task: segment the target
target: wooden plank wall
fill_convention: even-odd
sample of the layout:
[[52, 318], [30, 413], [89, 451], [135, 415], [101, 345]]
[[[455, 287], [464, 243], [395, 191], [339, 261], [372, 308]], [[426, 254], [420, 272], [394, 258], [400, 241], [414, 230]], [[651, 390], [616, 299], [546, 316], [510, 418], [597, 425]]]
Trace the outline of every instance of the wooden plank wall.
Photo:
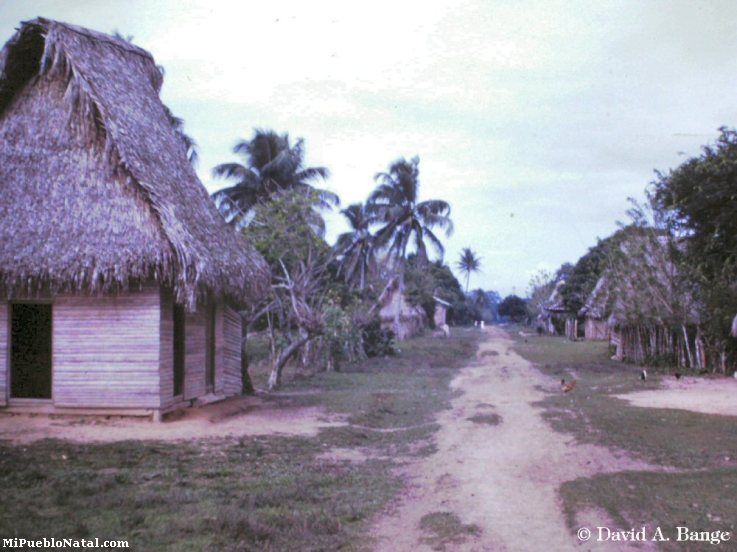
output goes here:
[[225, 394], [225, 364], [224, 319], [224, 310], [225, 306], [222, 301], [218, 301], [215, 306], [215, 393], [221, 395]]
[[171, 291], [162, 289], [160, 294], [159, 349], [160, 347], [159, 358], [160, 398], [161, 409], [168, 408], [173, 402], [173, 390], [174, 386], [173, 369], [173, 299]]
[[150, 288], [143, 291], [96, 297], [73, 295], [58, 296], [53, 305], [53, 384], [52, 397], [55, 405], [65, 407], [160, 408], [159, 356], [160, 352], [160, 293], [158, 288]]
[[10, 326], [8, 303], [0, 303], [0, 406], [6, 406], [9, 393], [8, 387], [9, 377], [8, 373], [10, 368], [9, 355], [9, 338], [9, 324]]
[[241, 318], [239, 314], [229, 306], [225, 305], [223, 309], [222, 323], [223, 327], [223, 357], [223, 393], [227, 395], [237, 395], [242, 393], [241, 360]]
[[185, 320], [185, 367], [184, 390], [184, 399], [188, 400], [203, 396], [206, 392], [206, 316], [207, 308], [206, 304], [198, 304], [197, 312], [191, 313], [186, 313]]

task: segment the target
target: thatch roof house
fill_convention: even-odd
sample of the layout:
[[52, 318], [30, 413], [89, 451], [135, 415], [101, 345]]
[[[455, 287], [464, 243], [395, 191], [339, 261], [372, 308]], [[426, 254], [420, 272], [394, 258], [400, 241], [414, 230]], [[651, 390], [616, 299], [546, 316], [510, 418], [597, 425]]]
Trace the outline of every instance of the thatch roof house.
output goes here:
[[[404, 294], [399, 292], [399, 278], [393, 278], [384, 289], [379, 299], [381, 327], [392, 330], [398, 340], [403, 340], [420, 334], [428, 325], [427, 315], [421, 306], [410, 304]], [[400, 326], [395, 325], [398, 317]]]
[[0, 406], [13, 408], [74, 409], [151, 413], [157, 415], [209, 393], [228, 395], [240, 392], [240, 319], [234, 308], [261, 297], [268, 285], [268, 267], [254, 249], [225, 224], [187, 160], [185, 147], [158, 96], [163, 77], [149, 53], [125, 41], [79, 27], [40, 18], [23, 24], [0, 53], [0, 294]]
[[608, 318], [611, 311], [610, 300], [610, 288], [606, 276], [601, 276], [584, 304], [577, 315], [584, 318], [584, 338], [587, 340], [609, 340], [611, 331]]
[[565, 284], [565, 280], [558, 280], [555, 284], [547, 300], [541, 304], [538, 319], [547, 334], [552, 335], [559, 334], [559, 329], [555, 326], [562, 326], [561, 330], [568, 336], [568, 320], [570, 313], [564, 303], [561, 291]]

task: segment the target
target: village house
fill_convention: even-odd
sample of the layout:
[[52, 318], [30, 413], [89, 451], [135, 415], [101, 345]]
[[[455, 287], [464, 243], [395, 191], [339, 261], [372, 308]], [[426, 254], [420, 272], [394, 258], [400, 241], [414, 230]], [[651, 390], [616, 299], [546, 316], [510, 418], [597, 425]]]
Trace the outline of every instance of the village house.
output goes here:
[[0, 409], [16, 411], [115, 413], [159, 416], [201, 398], [232, 395], [241, 393], [241, 321], [236, 309], [263, 296], [268, 287], [268, 268], [259, 254], [223, 221], [187, 159], [186, 148], [159, 96], [163, 76], [149, 53], [123, 40], [63, 23], [40, 18], [24, 23], [0, 53], [0, 357]]
[[[418, 305], [411, 305], [404, 294], [399, 292], [399, 278], [393, 278], [383, 291], [378, 301], [380, 308], [379, 314], [382, 328], [392, 330], [395, 334], [396, 339], [401, 341], [419, 335], [428, 325], [427, 315], [422, 307]], [[400, 322], [397, 327], [397, 318]]]
[[587, 340], [610, 340], [611, 329], [608, 321], [609, 311], [608, 305], [609, 295], [609, 288], [606, 277], [602, 276], [597, 282], [594, 288], [577, 315], [584, 318], [584, 338]]

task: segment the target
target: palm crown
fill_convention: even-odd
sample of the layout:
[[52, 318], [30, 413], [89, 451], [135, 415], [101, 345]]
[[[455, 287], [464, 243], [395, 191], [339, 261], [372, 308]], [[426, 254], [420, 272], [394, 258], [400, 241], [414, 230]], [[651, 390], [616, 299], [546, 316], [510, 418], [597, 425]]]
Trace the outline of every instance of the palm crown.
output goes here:
[[450, 218], [450, 207], [447, 202], [440, 200], [418, 201], [419, 189], [419, 158], [415, 157], [409, 161], [403, 158], [392, 163], [387, 172], [378, 173], [375, 178], [379, 185], [369, 198], [368, 207], [371, 218], [382, 225], [376, 235], [377, 243], [387, 247], [390, 258], [401, 263], [405, 260], [408, 248], [412, 243], [420, 260], [427, 261], [427, 240], [441, 257], [444, 253], [444, 247], [432, 229], [437, 227], [444, 230], [446, 235], [450, 235], [453, 227]]
[[361, 203], [354, 203], [341, 211], [350, 225], [350, 230], [338, 236], [336, 243], [336, 250], [341, 259], [339, 271], [343, 272], [348, 283], [363, 290], [365, 286], [367, 275], [373, 270], [375, 263], [375, 239], [370, 230], [372, 219], [366, 206]]
[[288, 190], [315, 196], [315, 205], [317, 209], [327, 208], [340, 203], [337, 194], [313, 186], [314, 181], [327, 179], [330, 173], [326, 167], [305, 167], [304, 141], [300, 139], [292, 146], [288, 134], [279, 135], [275, 131], [256, 129], [251, 139], [238, 142], [232, 151], [246, 158], [244, 164], [234, 162], [221, 164], [212, 169], [215, 176], [235, 180], [235, 184], [215, 192], [213, 196], [221, 212], [229, 222], [238, 225], [245, 224], [248, 216], [252, 210], [260, 201], [267, 200], [275, 194]]
[[481, 264], [481, 260], [471, 248], [464, 248], [461, 253], [460, 259], [456, 265], [459, 270], [466, 275], [466, 294], [468, 291], [470, 276], [472, 273], [480, 271]]

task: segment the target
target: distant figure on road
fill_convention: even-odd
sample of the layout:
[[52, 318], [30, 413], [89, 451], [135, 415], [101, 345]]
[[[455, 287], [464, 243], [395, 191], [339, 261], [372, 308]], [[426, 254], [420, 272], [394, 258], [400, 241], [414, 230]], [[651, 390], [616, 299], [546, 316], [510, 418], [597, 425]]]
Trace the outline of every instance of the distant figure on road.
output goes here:
[[480, 328], [483, 329], [485, 328], [485, 323], [482, 319], [479, 323], [480, 324]]

